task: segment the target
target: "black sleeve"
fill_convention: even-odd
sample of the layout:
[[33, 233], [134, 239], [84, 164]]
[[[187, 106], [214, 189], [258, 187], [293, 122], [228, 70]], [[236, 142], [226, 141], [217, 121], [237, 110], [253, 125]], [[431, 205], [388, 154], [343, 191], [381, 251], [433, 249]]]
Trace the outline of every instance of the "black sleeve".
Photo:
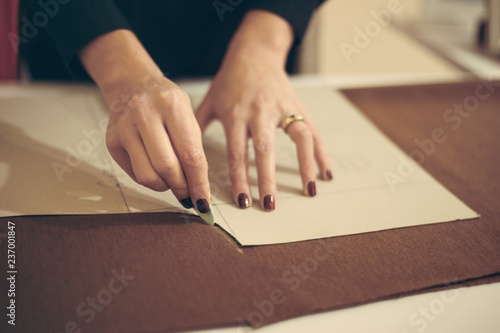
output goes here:
[[[192, 44], [207, 45], [200, 42], [200, 38], [207, 42], [214, 37], [221, 39], [219, 35], [210, 32], [221, 28], [221, 22], [209, 20], [210, 14], [217, 19], [211, 0], [192, 1], [197, 6], [193, 8], [193, 4], [184, 0], [142, 1], [136, 0], [21, 0], [23, 12], [20, 19], [20, 34], [27, 21], [38, 26], [39, 33], [25, 44], [21, 45], [25, 55], [33, 78], [37, 79], [75, 80], [91, 80], [77, 57], [78, 51], [93, 40], [103, 34], [119, 29], [132, 29], [152, 52], [161, 69], [170, 73], [173, 66], [179, 71], [171, 75], [193, 75], [198, 72], [207, 75], [219, 66], [211, 66], [209, 70], [195, 72], [197, 67], [193, 65], [192, 56], [186, 57], [186, 54], [171, 55], [166, 48], [166, 43], [157, 41], [169, 37], [171, 49], [177, 50], [193, 50]], [[324, 0], [241, 0], [241, 6], [234, 6], [243, 12], [254, 9], [260, 9], [272, 12], [282, 17], [290, 23], [294, 30], [296, 46], [302, 39], [313, 11]], [[233, 31], [232, 26], [223, 32]], [[217, 58], [213, 63], [221, 63]], [[223, 53], [224, 46], [220, 46]]]
[[130, 29], [130, 26], [113, 0], [64, 0], [52, 1], [24, 0], [23, 4], [30, 14], [28, 17], [35, 17], [37, 14], [41, 19], [44, 14], [48, 17], [45, 25], [39, 24], [40, 28], [54, 41], [59, 54], [67, 66], [71, 68], [70, 63], [76, 58], [75, 56], [80, 49], [99, 36], [108, 32], [119, 29]]
[[300, 42], [306, 31], [310, 19], [315, 9], [325, 1], [323, 0], [254, 0], [249, 5], [249, 9], [263, 9], [274, 13], [282, 17], [290, 23], [294, 30], [296, 42]]

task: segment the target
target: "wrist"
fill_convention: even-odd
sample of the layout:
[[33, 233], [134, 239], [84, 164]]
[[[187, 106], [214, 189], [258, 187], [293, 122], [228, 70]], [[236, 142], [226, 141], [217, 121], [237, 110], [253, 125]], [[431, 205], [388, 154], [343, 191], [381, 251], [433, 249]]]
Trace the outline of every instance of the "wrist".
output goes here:
[[128, 30], [116, 30], [98, 37], [83, 48], [79, 53], [80, 60], [87, 71], [105, 95], [132, 87], [127, 87], [152, 78], [156, 79], [163, 78], [162, 72], [156, 65], [137, 38], [134, 33]]
[[287, 57], [294, 39], [293, 29], [289, 23], [278, 15], [262, 10], [252, 10], [246, 14], [239, 27], [235, 33], [231, 41], [226, 54], [225, 61], [234, 59], [252, 62], [270, 62], [274, 65], [285, 67]]

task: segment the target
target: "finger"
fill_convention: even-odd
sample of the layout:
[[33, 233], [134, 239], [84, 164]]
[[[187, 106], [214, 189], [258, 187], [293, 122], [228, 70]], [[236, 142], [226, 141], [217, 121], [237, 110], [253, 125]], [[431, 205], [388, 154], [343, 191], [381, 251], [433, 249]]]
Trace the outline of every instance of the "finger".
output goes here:
[[328, 153], [322, 140], [321, 136], [313, 131], [314, 149], [314, 155], [318, 165], [322, 179], [327, 180], [333, 180], [333, 175], [331, 169], [331, 162]]
[[331, 169], [331, 163], [329, 155], [327, 151], [317, 128], [312, 120], [304, 109], [301, 113], [305, 120], [305, 122], [311, 131], [313, 136], [314, 144], [314, 155], [320, 171], [321, 178], [324, 180], [333, 180], [333, 175]]
[[276, 129], [258, 125], [257, 128], [251, 128], [252, 137], [255, 153], [255, 160], [258, 174], [259, 194], [262, 209], [270, 211], [275, 209], [276, 201], [275, 164], [275, 130]]
[[193, 113], [188, 99], [188, 104], [173, 112], [166, 113], [165, 123], [174, 148], [177, 153], [179, 160], [187, 180], [190, 196], [200, 212], [204, 214], [211, 212], [211, 202], [210, 187], [208, 177], [208, 163], [203, 148], [200, 128]]
[[134, 175], [135, 175], [135, 180], [140, 184], [156, 191], [165, 191], [169, 189], [168, 185], [165, 182], [157, 173], [151, 164], [142, 140], [138, 134], [139, 133], [131, 133], [123, 143], [123, 145], [130, 159]]
[[184, 199], [189, 198], [189, 192], [186, 180], [181, 165], [175, 152], [172, 146], [171, 141], [163, 124], [162, 120], [158, 117], [158, 121], [153, 121], [149, 123], [147, 128], [142, 128], [139, 124], [139, 130], [150, 161], [152, 166], [156, 172], [165, 182], [170, 188], [175, 196], [182, 202]]
[[299, 170], [303, 185], [304, 194], [308, 196], [316, 196], [316, 176], [314, 150], [314, 141], [313, 136], [309, 128], [305, 122], [297, 121], [288, 126], [287, 133], [296, 145], [299, 165]]
[[252, 202], [248, 176], [248, 137], [245, 123], [241, 121], [235, 121], [225, 127], [228, 156], [228, 166], [232, 187], [232, 191], [235, 203], [241, 208], [247, 208], [251, 206]]

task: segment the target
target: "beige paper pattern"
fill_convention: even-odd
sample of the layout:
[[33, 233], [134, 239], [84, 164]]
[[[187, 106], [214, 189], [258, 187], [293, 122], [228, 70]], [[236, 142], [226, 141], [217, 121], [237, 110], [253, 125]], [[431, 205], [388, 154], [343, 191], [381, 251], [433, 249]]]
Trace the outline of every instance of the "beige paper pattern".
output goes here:
[[[241, 211], [233, 203], [225, 150], [225, 136], [220, 122], [213, 123], [204, 135], [204, 143], [210, 169], [209, 173], [217, 224], [234, 236], [241, 245], [262, 245], [297, 241], [465, 219], [475, 218], [479, 216], [417, 165], [409, 162], [409, 158], [339, 93], [326, 87], [297, 85], [296, 89], [320, 130], [333, 163], [334, 182], [317, 181], [317, 197], [311, 198], [303, 196], [294, 144], [281, 130], [276, 129], [277, 210], [265, 213], [258, 205], [257, 179], [251, 139], [249, 143], [251, 152], [249, 170], [254, 206]], [[116, 164], [105, 149], [104, 134], [108, 111], [96, 89], [87, 87], [2, 87], [0, 93], [0, 215], [89, 214], [158, 211], [193, 213], [184, 209], [170, 192], [158, 193], [136, 184]], [[197, 92], [191, 94], [194, 106], [201, 101], [203, 94]]]

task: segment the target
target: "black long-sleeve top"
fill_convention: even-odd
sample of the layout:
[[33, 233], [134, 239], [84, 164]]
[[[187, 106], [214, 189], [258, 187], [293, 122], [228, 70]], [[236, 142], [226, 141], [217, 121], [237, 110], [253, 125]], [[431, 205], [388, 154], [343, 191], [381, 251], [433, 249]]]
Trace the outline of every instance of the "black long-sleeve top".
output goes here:
[[169, 77], [190, 76], [206, 76], [215, 74], [219, 66], [229, 41], [245, 13], [253, 9], [263, 9], [274, 13], [282, 17], [290, 23], [294, 31], [297, 45], [303, 36], [310, 18], [315, 8], [321, 4], [324, 0], [80, 0], [22, 0], [20, 15], [20, 46], [34, 79], [71, 80], [78, 79], [82, 80], [89, 79], [79, 61], [77, 55], [79, 50], [98, 36], [117, 29], [128, 29], [134, 32], [159, 66]]

